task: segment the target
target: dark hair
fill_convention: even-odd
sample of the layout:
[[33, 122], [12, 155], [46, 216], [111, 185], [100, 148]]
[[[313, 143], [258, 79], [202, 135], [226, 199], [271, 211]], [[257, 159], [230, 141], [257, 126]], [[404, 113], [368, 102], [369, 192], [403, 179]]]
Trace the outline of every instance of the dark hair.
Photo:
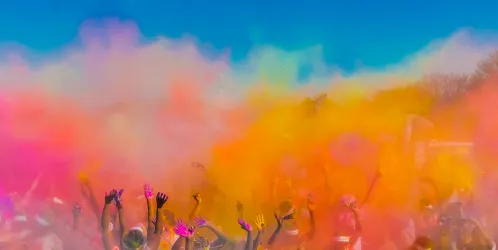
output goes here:
[[286, 213], [290, 211], [293, 207], [293, 205], [291, 201], [289, 200], [286, 200], [282, 201], [279, 205], [279, 209], [281, 212]]
[[434, 243], [432, 239], [428, 237], [424, 236], [420, 236], [416, 238], [413, 244], [414, 248], [415, 246], [419, 246], [426, 249], [435, 247], [434, 246]]
[[144, 235], [142, 231], [136, 229], [132, 229], [127, 232], [123, 237], [123, 244], [126, 249], [132, 249], [134, 250], [141, 247], [145, 244], [145, 240]]
[[419, 203], [420, 207], [426, 207], [430, 205], [431, 205], [431, 203], [430, 199], [426, 198], [421, 198], [423, 199], [420, 199]]

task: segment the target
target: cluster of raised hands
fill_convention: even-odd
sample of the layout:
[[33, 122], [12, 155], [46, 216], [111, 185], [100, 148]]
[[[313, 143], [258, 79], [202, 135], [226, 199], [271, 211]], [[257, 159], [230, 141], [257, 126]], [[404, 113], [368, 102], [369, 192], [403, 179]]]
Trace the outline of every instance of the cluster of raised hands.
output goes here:
[[[120, 190], [114, 189], [105, 193], [105, 204], [101, 219], [103, 242], [106, 249], [116, 249], [114, 242], [119, 241], [123, 248], [129, 248], [128, 242], [132, 241], [132, 247], [136, 249], [140, 249], [146, 246], [149, 249], [158, 249], [161, 244], [161, 236], [165, 228], [165, 211], [163, 208], [169, 197], [165, 193], [158, 192], [155, 197], [156, 205], [155, 212], [153, 208], [154, 192], [150, 185], [144, 185], [144, 195], [147, 201], [148, 213], [148, 221], [147, 230], [132, 231], [138, 229], [127, 227], [123, 213], [123, 201], [122, 197], [124, 190]], [[200, 204], [202, 203], [202, 198], [200, 194], [196, 194], [191, 197], [196, 201], [196, 205], [189, 217], [191, 225], [188, 224], [181, 219], [177, 219], [174, 228], [171, 230], [179, 237], [171, 243], [171, 249], [185, 249], [189, 250], [194, 249], [194, 244], [196, 244], [196, 248], [203, 247], [220, 247], [230, 242], [227, 236], [202, 216], [197, 216]], [[239, 213], [238, 225], [247, 233], [244, 250], [253, 250], [258, 248], [263, 232], [267, 225], [262, 214], [257, 215], [254, 224], [258, 231], [253, 240], [252, 234], [253, 228], [243, 217], [243, 206], [239, 201], [236, 208]], [[119, 238], [115, 238], [110, 232], [113, 226], [110, 219], [108, 206], [113, 203], [117, 206], [119, 217], [119, 228], [121, 233]], [[270, 238], [267, 244], [269, 247], [273, 244], [282, 227], [284, 220], [293, 219], [293, 214], [280, 216], [275, 213], [274, 215], [277, 223], [277, 229]], [[209, 242], [196, 234], [197, 228], [206, 228], [211, 231], [217, 236], [216, 240]], [[311, 213], [314, 209], [314, 204], [309, 196], [308, 204]], [[142, 235], [138, 241], [136, 238], [137, 234]], [[131, 241], [129, 235], [134, 235], [135, 238]]]

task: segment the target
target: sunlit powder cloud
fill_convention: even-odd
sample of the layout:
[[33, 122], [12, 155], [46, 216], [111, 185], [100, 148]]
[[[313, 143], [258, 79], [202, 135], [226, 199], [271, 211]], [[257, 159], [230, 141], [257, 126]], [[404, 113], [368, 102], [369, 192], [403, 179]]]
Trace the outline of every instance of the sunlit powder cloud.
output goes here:
[[[252, 122], [263, 119], [257, 115], [266, 112], [265, 108], [278, 104], [296, 103], [304, 97], [325, 92], [336, 98], [343, 98], [353, 92], [361, 96], [376, 90], [410, 83], [426, 74], [434, 72], [471, 72], [477, 62], [498, 46], [494, 39], [481, 40], [481, 34], [470, 30], [458, 32], [446, 39], [435, 42], [419, 52], [408, 56], [400, 63], [376, 69], [363, 69], [351, 74], [343, 74], [338, 66], [324, 63], [319, 46], [291, 53], [269, 46], [255, 49], [244, 62], [232, 62], [224, 54], [215, 59], [206, 59], [193, 41], [186, 39], [173, 40], [163, 37], [144, 42], [136, 26], [132, 23], [111, 22], [99, 28], [95, 23], [85, 23], [81, 29], [81, 36], [76, 44], [63, 49], [57, 54], [32, 62], [27, 52], [3, 51], [0, 69], [0, 106], [2, 123], [2, 136], [6, 138], [0, 146], [15, 153], [5, 155], [1, 171], [16, 174], [6, 169], [16, 165], [28, 172], [17, 184], [5, 184], [7, 190], [24, 187], [41, 171], [51, 176], [50, 181], [57, 180], [56, 185], [74, 186], [77, 171], [84, 171], [94, 178], [105, 178], [106, 184], [98, 182], [98, 188], [109, 188], [114, 185], [125, 187], [138, 187], [135, 181], [149, 181], [155, 186], [189, 192], [195, 189], [188, 186], [199, 184], [201, 178], [189, 168], [191, 161], [201, 161], [209, 167], [213, 156], [213, 147], [229, 146], [233, 140], [242, 138], [246, 135], [262, 135], [261, 128], [252, 128]], [[311, 75], [304, 81], [298, 78], [302, 65], [312, 65]], [[236, 150], [257, 150], [248, 144], [237, 144]], [[89, 168], [88, 162], [101, 162]], [[286, 127], [284, 122], [271, 128]], [[186, 177], [172, 175], [177, 173], [186, 173]], [[290, 121], [289, 117], [281, 115], [283, 121]], [[265, 122], [274, 122], [269, 115]], [[238, 195], [235, 190], [228, 195]], [[245, 160], [232, 156], [237, 161]], [[240, 162], [233, 162], [234, 168]]]

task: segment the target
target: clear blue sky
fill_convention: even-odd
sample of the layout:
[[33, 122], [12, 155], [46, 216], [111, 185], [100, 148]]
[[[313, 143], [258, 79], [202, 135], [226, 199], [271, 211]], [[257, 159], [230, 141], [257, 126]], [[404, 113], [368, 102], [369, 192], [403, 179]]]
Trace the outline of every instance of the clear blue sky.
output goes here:
[[211, 44], [215, 49], [231, 48], [234, 59], [242, 59], [254, 44], [270, 44], [287, 49], [296, 49], [318, 44], [323, 45], [326, 60], [346, 68], [354, 68], [358, 61], [368, 66], [380, 66], [398, 61], [407, 55], [423, 47], [431, 40], [448, 36], [459, 28], [470, 27], [477, 29], [498, 29], [498, 1], [494, 0], [471, 1], [463, 0], [410, 0], [305, 0], [252, 0], [248, 1], [226, 0], [1, 0], [0, 5], [0, 42], [14, 42], [21, 43], [38, 52], [53, 51], [75, 40], [79, 27], [85, 19], [115, 17], [136, 22], [146, 37], [161, 35], [172, 37], [179, 37], [184, 34], [190, 34], [203, 43]]

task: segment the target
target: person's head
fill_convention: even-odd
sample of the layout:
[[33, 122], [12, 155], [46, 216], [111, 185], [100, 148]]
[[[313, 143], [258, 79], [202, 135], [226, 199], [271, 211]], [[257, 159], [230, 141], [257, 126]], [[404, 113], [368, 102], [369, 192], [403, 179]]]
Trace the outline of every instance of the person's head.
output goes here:
[[434, 208], [430, 200], [431, 199], [425, 198], [421, 198], [419, 202], [419, 208], [420, 212], [424, 213], [424, 214], [428, 213], [432, 213]]
[[286, 200], [282, 202], [281, 202], [278, 209], [278, 216], [282, 217], [284, 218], [283, 225], [286, 230], [290, 230], [293, 232], [291, 233], [297, 232], [298, 234], [297, 227], [297, 223], [295, 219], [295, 208], [293, 204], [290, 200]]
[[339, 205], [343, 207], [344, 208], [356, 208], [357, 204], [357, 201], [355, 196], [351, 194], [345, 194], [341, 196], [339, 200]]
[[124, 235], [122, 240], [123, 242], [123, 247], [127, 250], [133, 250], [142, 249], [144, 246], [146, 242], [145, 235], [145, 229], [142, 227], [131, 227]]

